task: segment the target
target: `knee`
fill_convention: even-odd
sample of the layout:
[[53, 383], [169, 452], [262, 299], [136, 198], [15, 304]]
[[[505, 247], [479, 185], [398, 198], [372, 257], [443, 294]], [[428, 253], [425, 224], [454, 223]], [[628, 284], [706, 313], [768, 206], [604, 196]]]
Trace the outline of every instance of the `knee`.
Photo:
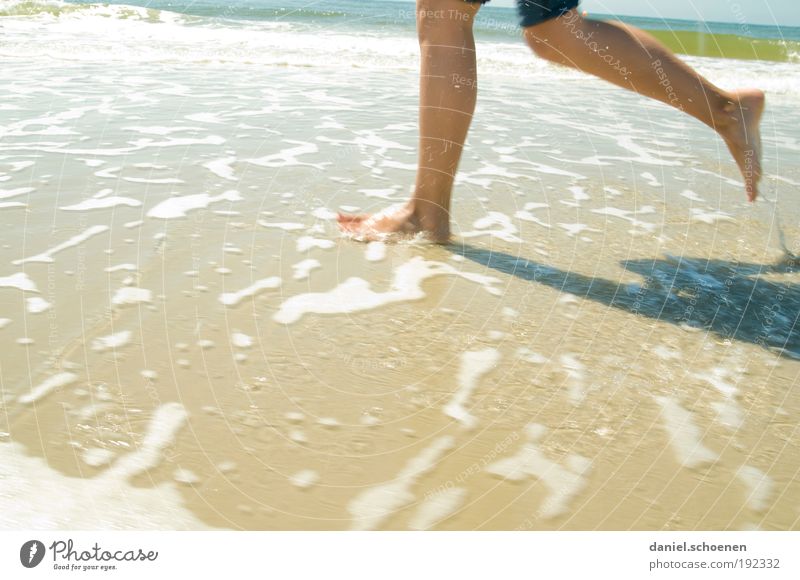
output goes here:
[[571, 10], [562, 16], [545, 21], [523, 29], [524, 38], [531, 49], [537, 56], [544, 59], [557, 62], [561, 60], [564, 46], [570, 39], [583, 34], [583, 20], [576, 10]]
[[418, 38], [421, 45], [428, 44], [438, 44], [457, 43], [459, 39], [471, 36], [474, 19], [478, 11], [480, 4], [467, 2], [463, 0], [418, 0], [416, 14]]

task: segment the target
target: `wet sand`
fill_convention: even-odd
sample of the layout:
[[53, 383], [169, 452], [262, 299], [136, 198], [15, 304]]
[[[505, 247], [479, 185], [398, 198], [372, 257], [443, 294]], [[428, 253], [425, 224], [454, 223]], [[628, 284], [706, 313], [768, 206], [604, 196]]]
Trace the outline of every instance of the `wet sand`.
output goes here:
[[[270, 70], [270, 88], [253, 87], [249, 70], [119, 70], [82, 65], [53, 78], [35, 71], [3, 91], [4, 140], [0, 145], [0, 205], [0, 255], [1, 432], [3, 528], [470, 529], [797, 529], [800, 338], [800, 274], [792, 264], [779, 264], [780, 235], [796, 251], [800, 149], [794, 124], [776, 121], [797, 115], [791, 96], [777, 96], [765, 115], [766, 202], [748, 207], [733, 163], [708, 130], [666, 109], [597, 83], [571, 82], [541, 87], [522, 106], [515, 98], [521, 83], [499, 75], [486, 82], [456, 191], [455, 242], [447, 247], [413, 244], [368, 246], [340, 237], [331, 218], [338, 209], [371, 211], [402, 199], [413, 177], [415, 89], [413, 74], [365, 73], [321, 78], [300, 70]], [[31, 488], [64, 504], [61, 510], [27, 499]]]

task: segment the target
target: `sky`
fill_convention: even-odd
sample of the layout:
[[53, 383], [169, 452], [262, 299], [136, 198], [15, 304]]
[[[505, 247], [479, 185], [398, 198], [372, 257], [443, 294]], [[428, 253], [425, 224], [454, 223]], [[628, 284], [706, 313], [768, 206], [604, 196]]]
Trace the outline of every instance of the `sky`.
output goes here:
[[[800, 2], [796, 0], [582, 0], [581, 8], [590, 12], [609, 14], [671, 18], [679, 19], [789, 26], [800, 26]], [[495, 5], [514, 6], [514, 0], [492, 0]]]

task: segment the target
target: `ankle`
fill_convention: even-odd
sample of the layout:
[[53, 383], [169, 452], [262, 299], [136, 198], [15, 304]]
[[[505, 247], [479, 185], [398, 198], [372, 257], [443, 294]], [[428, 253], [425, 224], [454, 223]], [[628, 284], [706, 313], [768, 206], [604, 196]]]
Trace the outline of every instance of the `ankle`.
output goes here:
[[416, 227], [430, 235], [434, 239], [439, 240], [449, 238], [450, 231], [449, 224], [449, 212], [444, 208], [434, 203], [421, 200], [412, 200], [408, 203], [408, 208], [411, 213], [410, 218]]
[[714, 128], [719, 132], [725, 132], [738, 123], [741, 115], [738, 100], [732, 95], [720, 96], [716, 111], [713, 118]]

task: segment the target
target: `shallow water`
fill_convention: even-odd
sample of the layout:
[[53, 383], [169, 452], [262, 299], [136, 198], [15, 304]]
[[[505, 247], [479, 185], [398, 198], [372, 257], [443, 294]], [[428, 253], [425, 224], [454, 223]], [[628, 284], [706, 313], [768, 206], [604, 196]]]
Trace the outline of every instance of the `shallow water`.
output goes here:
[[[700, 124], [598, 82], [540, 65], [529, 82], [490, 68], [482, 77], [480, 101], [455, 196], [453, 246], [402, 244], [370, 247], [339, 237], [330, 216], [339, 209], [372, 211], [403, 199], [414, 177], [416, 96], [414, 65], [392, 72], [374, 62], [365, 70], [192, 62], [126, 63], [30, 60], [4, 55], [0, 87], [0, 343], [2, 506], [2, 528], [197, 528], [202, 526], [259, 529], [427, 528], [450, 529], [783, 529], [797, 528], [798, 401], [800, 276], [791, 262], [779, 262], [781, 244], [800, 252], [796, 189], [800, 179], [797, 96], [790, 83], [771, 95], [764, 122], [766, 201], [749, 207], [724, 145]], [[76, 498], [56, 513], [26, 499], [50, 493]], [[720, 61], [697, 60], [703, 71], [723, 83], [732, 73]], [[756, 62], [748, 72], [771, 82]]]

